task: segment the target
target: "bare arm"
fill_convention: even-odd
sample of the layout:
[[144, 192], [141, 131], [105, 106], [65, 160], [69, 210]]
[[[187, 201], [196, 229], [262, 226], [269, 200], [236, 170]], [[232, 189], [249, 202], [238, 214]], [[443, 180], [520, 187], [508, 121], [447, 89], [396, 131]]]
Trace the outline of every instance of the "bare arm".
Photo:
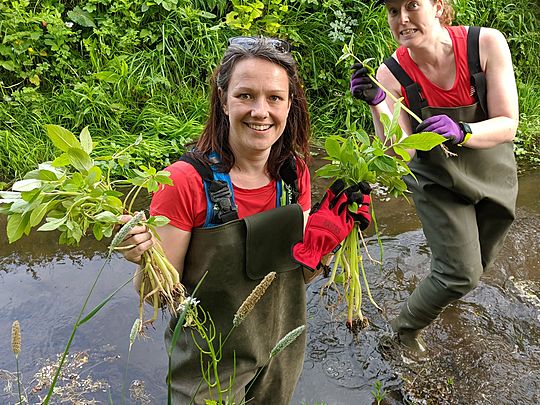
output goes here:
[[510, 51], [503, 35], [498, 30], [487, 28], [482, 28], [480, 38], [480, 60], [482, 68], [486, 75], [487, 89], [487, 100], [489, 115], [487, 120], [470, 124], [473, 135], [463, 146], [478, 149], [492, 147], [505, 142], [510, 142], [514, 139], [519, 121], [518, 98]]

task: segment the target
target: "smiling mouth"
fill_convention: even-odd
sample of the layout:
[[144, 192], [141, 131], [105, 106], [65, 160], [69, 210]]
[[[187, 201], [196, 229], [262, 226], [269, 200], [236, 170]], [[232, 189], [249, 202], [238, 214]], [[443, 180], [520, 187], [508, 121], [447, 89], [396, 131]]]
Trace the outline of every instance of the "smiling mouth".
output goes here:
[[251, 129], [258, 131], [263, 131], [267, 130], [273, 126], [268, 124], [262, 125], [252, 124], [246, 123], [247, 126]]
[[405, 36], [410, 35], [416, 32], [418, 30], [410, 28], [412, 29], [407, 29], [400, 31], [400, 35], [401, 35]]

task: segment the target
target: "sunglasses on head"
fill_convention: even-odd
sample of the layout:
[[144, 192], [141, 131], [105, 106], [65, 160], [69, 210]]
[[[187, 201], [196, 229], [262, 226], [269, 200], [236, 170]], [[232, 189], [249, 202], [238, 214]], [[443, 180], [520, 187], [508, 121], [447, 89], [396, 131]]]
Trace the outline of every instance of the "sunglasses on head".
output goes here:
[[273, 38], [263, 37], [239, 36], [228, 39], [229, 46], [233, 45], [238, 46], [245, 48], [249, 48], [264, 41], [273, 47], [279, 52], [284, 53], [290, 52], [291, 46], [287, 41], [282, 40]]

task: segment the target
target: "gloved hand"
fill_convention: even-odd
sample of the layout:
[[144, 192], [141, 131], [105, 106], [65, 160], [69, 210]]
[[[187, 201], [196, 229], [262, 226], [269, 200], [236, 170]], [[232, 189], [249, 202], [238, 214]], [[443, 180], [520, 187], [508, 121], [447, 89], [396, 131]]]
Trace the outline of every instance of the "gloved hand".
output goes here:
[[368, 70], [360, 63], [356, 63], [350, 68], [354, 70], [350, 82], [350, 90], [354, 97], [360, 99], [373, 106], [382, 102], [386, 97], [385, 92], [374, 83], [368, 76]]
[[461, 128], [458, 123], [457, 123], [447, 115], [442, 114], [440, 115], [436, 115], [426, 119], [418, 125], [416, 132], [434, 132], [439, 134], [450, 140], [454, 144], [459, 144], [463, 142], [465, 134]]
[[[351, 231], [355, 221], [359, 221], [361, 229], [365, 229], [370, 223], [369, 205], [371, 201], [369, 194], [371, 189], [367, 183], [356, 184], [344, 190], [345, 184], [339, 179], [327, 190], [321, 201], [312, 208], [305, 229], [303, 241], [293, 245], [292, 254], [295, 261], [308, 268], [315, 271], [321, 261], [322, 257], [333, 251], [347, 236]], [[359, 207], [356, 213], [350, 212], [347, 207], [353, 202], [357, 203]]]

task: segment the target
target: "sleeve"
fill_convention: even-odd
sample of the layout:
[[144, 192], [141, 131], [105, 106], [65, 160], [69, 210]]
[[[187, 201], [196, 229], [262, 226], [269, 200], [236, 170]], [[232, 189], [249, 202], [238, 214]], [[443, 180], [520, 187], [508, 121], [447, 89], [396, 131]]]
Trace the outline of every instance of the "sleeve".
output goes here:
[[297, 160], [297, 169], [298, 181], [299, 195], [298, 202], [304, 211], [309, 211], [311, 208], [311, 195], [310, 174], [309, 170], [305, 162], [301, 160]]
[[170, 173], [170, 177], [173, 182], [173, 186], [165, 185], [153, 194], [150, 206], [150, 215], [161, 215], [166, 217], [170, 220], [169, 224], [186, 231], [191, 232], [193, 228], [204, 224], [206, 216], [206, 196], [202, 179], [193, 166], [185, 162], [177, 162], [165, 169]]

